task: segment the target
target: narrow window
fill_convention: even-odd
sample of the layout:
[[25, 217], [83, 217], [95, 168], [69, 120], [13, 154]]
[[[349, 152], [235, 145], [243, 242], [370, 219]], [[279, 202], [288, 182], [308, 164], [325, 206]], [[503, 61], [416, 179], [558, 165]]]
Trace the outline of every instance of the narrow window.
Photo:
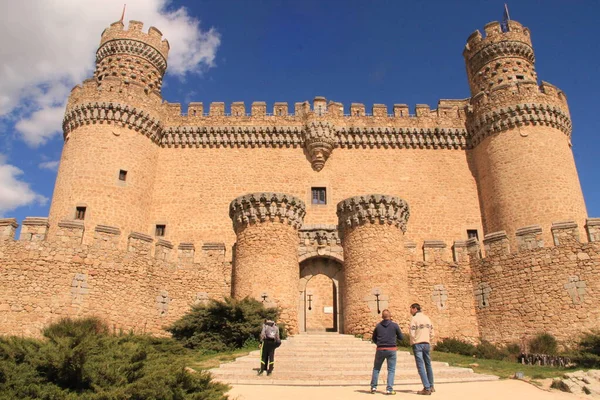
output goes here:
[[166, 225], [156, 225], [155, 234], [155, 236], [165, 236]]
[[120, 170], [119, 173], [119, 180], [122, 181], [126, 181], [127, 173], [128, 172], [124, 170]]
[[469, 239], [474, 238], [478, 240], [478, 231], [475, 229], [471, 229], [467, 230], [467, 235]]
[[80, 207], [76, 207], [75, 219], [78, 220], [83, 220], [85, 219], [86, 207], [82, 206], [78, 206]]
[[524, 80], [524, 75], [516, 75], [516, 78], [519, 80]]
[[326, 199], [326, 188], [322, 187], [313, 187], [312, 190], [312, 204], [327, 204]]

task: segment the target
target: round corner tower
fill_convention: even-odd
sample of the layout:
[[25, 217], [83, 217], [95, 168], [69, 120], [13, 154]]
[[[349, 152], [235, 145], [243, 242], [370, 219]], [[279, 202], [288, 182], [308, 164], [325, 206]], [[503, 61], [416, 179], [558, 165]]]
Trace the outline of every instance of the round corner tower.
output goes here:
[[487, 23], [484, 38], [478, 30], [469, 37], [463, 54], [465, 59], [471, 94], [467, 115], [467, 127], [471, 143], [470, 157], [473, 162], [480, 196], [484, 233], [505, 230], [514, 246], [515, 233], [518, 228], [533, 225], [542, 226], [546, 243], [552, 243], [550, 227], [552, 222], [570, 220], [576, 221], [582, 230], [587, 213], [571, 148], [571, 122], [566, 98], [563, 92], [554, 86], [544, 82], [538, 86], [536, 72], [534, 67], [535, 59], [529, 30], [516, 21], [507, 21], [505, 27], [498, 22]]
[[162, 79], [167, 67], [169, 45], [156, 28], [150, 27], [147, 33], [142, 31], [143, 23], [131, 20], [126, 31], [122, 22], [115, 22], [102, 33], [100, 44], [96, 54], [96, 67], [93, 78], [85, 81], [73, 89], [69, 97], [63, 123], [64, 145], [49, 217], [51, 225], [50, 236], [57, 221], [83, 218], [87, 229], [93, 229], [97, 225], [109, 225], [119, 227], [126, 238], [129, 231], [147, 232], [150, 228], [148, 211], [150, 207], [161, 132], [160, 112]]

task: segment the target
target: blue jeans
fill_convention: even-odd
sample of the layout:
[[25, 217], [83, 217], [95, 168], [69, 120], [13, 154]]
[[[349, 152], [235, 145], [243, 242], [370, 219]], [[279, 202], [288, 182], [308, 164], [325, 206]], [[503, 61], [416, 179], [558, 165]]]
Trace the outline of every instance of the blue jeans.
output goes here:
[[387, 360], [387, 368], [388, 372], [387, 381], [387, 391], [392, 391], [393, 389], [397, 354], [395, 350], [377, 350], [376, 352], [372, 376], [371, 384], [371, 388], [377, 388], [378, 381], [380, 370], [382, 366], [384, 360]]
[[417, 369], [422, 382], [425, 389], [431, 389], [434, 385], [434, 380], [432, 368], [431, 364], [430, 349], [430, 344], [426, 343], [421, 344], [413, 344], [413, 351]]

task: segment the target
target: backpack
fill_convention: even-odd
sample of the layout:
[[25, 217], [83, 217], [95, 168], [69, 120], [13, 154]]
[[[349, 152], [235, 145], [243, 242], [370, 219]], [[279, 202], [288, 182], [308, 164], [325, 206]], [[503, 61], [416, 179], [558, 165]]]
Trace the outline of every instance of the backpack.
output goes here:
[[275, 325], [269, 326], [271, 325], [266, 325], [265, 330], [265, 338], [268, 339], [276, 339], [278, 332], [278, 327]]

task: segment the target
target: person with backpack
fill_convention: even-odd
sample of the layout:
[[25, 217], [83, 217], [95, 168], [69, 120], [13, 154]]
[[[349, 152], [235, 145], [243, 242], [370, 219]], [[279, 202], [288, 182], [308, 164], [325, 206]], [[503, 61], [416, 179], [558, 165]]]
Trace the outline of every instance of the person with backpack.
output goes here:
[[261, 360], [260, 371], [259, 369], [258, 375], [262, 375], [264, 371], [267, 371], [267, 376], [271, 375], [274, 367], [274, 356], [275, 350], [281, 343], [279, 329], [273, 320], [265, 320], [264, 324], [263, 324], [261, 333], [259, 338], [261, 342], [260, 350]]

